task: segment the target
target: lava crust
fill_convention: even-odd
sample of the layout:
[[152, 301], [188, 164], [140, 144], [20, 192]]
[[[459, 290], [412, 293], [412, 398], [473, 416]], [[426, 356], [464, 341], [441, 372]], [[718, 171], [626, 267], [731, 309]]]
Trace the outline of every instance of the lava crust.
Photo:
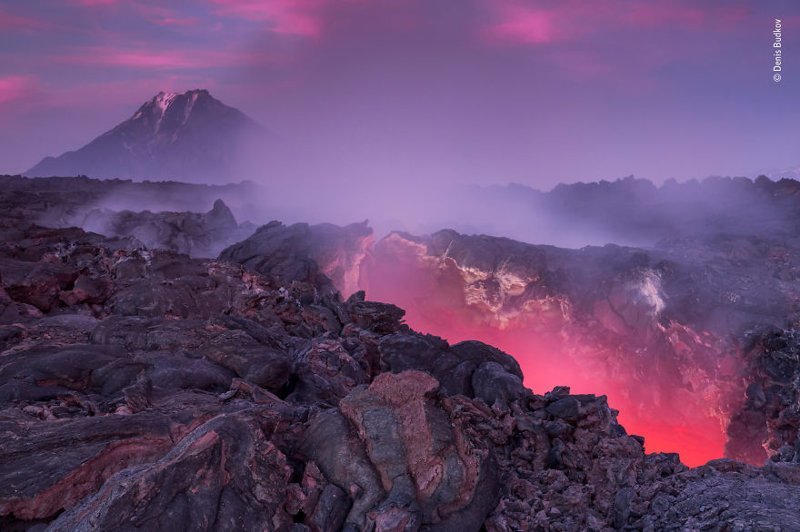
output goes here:
[[[245, 265], [222, 259], [200, 259], [168, 250], [149, 248], [131, 236], [106, 237], [74, 228], [49, 228], [24, 222], [20, 212], [0, 218], [0, 527], [4, 530], [383, 530], [720, 530], [795, 529], [800, 521], [800, 464], [776, 460], [761, 468], [723, 459], [689, 470], [674, 453], [645, 453], [643, 438], [626, 433], [604, 395], [572, 394], [566, 386], [536, 394], [522, 384], [525, 376], [513, 356], [479, 341], [452, 342], [416, 332], [403, 323], [404, 312], [394, 305], [367, 301], [362, 291], [343, 299], [325, 273], [326, 264], [296, 269], [292, 257], [307, 267], [317, 248], [303, 239], [315, 231], [272, 224], [256, 234], [275, 247], [278, 260], [263, 257]], [[789, 342], [768, 344], [771, 360], [785, 361]], [[798, 440], [784, 437], [776, 455]]]

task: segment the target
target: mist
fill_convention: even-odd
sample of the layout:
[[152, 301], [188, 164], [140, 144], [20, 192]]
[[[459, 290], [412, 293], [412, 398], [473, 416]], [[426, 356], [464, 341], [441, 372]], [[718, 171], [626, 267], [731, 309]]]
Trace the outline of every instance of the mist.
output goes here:
[[378, 239], [395, 230], [421, 235], [447, 228], [466, 234], [482, 234], [509, 238], [533, 244], [545, 244], [568, 248], [614, 244], [649, 248], [676, 238], [701, 239], [719, 234], [785, 234], [793, 230], [800, 219], [792, 199], [783, 193], [794, 191], [795, 183], [789, 179], [775, 182], [764, 176], [754, 179], [743, 177], [709, 177], [701, 179], [655, 181], [632, 176], [611, 180], [562, 184], [544, 190], [518, 183], [485, 185], [456, 178], [428, 179], [425, 171], [416, 172], [407, 168], [364, 168], [343, 174], [340, 166], [313, 153], [297, 150], [282, 141], [251, 152], [270, 155], [242, 161], [235, 174], [245, 176], [253, 188], [234, 201], [232, 207], [238, 218], [259, 224], [275, 219], [290, 223], [298, 222], [346, 224], [368, 220]]
[[0, 6], [0, 479], [0, 530], [113, 530], [130, 528], [228, 530], [795, 530], [800, 522], [800, 162], [798, 157], [800, 13], [798, 0], [592, 0], [193, 0], [4, 0]]

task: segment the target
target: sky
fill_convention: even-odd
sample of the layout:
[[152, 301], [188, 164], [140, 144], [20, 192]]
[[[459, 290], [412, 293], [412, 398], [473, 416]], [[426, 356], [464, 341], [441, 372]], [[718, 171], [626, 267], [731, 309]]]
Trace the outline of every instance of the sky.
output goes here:
[[[308, 171], [329, 182], [374, 181], [496, 184], [514, 182], [548, 189], [560, 182], [613, 179], [632, 174], [656, 180], [701, 178], [710, 175], [740, 175], [767, 168], [800, 166], [800, 1], [673, 0], [625, 0], [191, 0], [170, 2], [143, 0], [0, 0], [0, 172], [22, 172], [44, 157], [77, 148], [132, 115], [141, 104], [161, 90], [209, 89], [215, 97], [249, 114], [276, 135], [308, 153]], [[776, 17], [782, 20], [782, 82], [773, 81], [773, 31]]]

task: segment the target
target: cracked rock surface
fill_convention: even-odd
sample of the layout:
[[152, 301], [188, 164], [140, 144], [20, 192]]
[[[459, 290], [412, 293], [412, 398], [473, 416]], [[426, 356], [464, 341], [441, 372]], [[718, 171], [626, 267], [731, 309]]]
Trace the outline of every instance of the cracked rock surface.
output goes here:
[[[789, 460], [759, 468], [724, 459], [690, 470], [673, 454], [645, 454], [641, 437], [628, 435], [604, 396], [573, 394], [564, 386], [539, 395], [523, 387], [521, 370], [512, 356], [478, 341], [451, 343], [417, 333], [402, 323], [403, 311], [392, 305], [367, 301], [361, 292], [343, 300], [324, 273], [290, 279], [222, 259], [197, 259], [168, 250], [150, 249], [127, 237], [108, 237], [72, 228], [52, 229], [0, 216], [0, 530], [311, 530], [449, 531], [564, 530], [793, 530], [800, 521], [800, 466]], [[273, 238], [292, 228], [272, 226]], [[306, 242], [297, 255], [308, 258]], [[281, 255], [292, 258], [292, 244]]]

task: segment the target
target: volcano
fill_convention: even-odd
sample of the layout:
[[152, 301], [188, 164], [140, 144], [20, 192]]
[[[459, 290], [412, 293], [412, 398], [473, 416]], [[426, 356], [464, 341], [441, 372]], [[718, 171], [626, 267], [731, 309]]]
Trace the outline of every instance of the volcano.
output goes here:
[[86, 175], [92, 177], [163, 180], [178, 180], [194, 182], [224, 182], [242, 179], [237, 172], [238, 164], [254, 149], [268, 140], [267, 130], [237, 109], [226, 105], [215, 98], [204, 88], [180, 93], [160, 92], [142, 105], [131, 117], [77, 150], [67, 152], [57, 157], [47, 157], [25, 173], [29, 176], [40, 177], [59, 175]]

